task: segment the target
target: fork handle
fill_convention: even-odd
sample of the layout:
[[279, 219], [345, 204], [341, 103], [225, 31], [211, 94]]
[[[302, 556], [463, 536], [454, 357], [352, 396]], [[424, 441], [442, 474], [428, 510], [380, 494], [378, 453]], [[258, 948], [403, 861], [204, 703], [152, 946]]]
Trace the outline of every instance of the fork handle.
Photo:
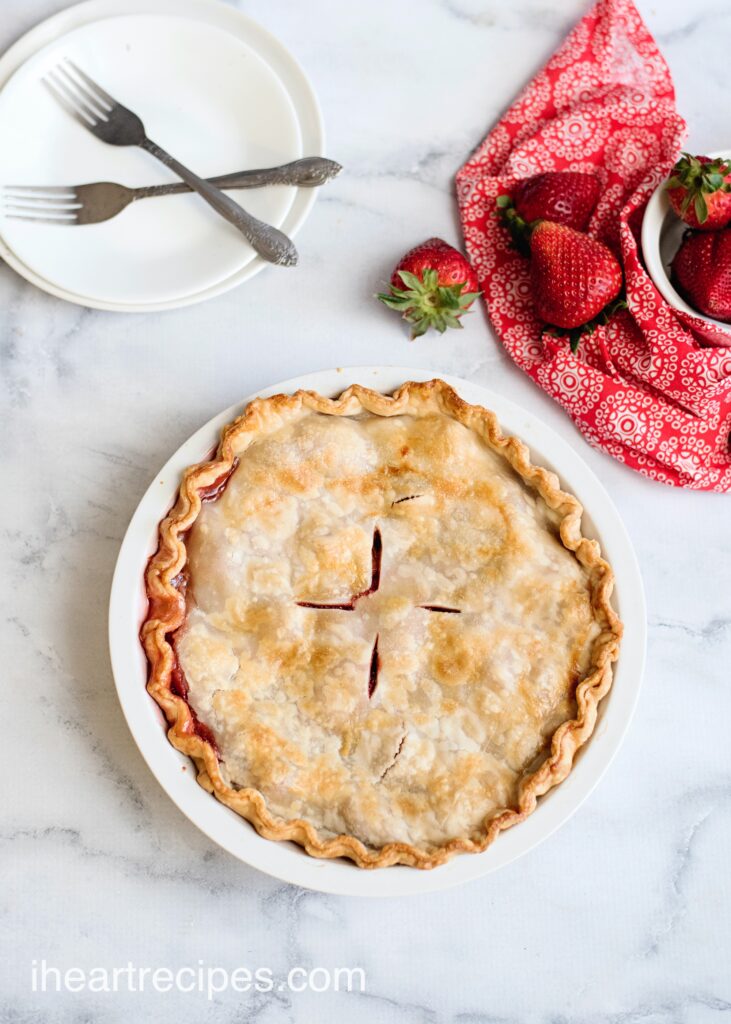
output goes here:
[[[221, 189], [255, 189], [272, 185], [282, 185], [300, 187], [313, 187], [320, 186], [338, 174], [342, 168], [337, 162], [321, 157], [305, 157], [278, 166], [259, 169], [251, 169], [208, 178], [209, 182]], [[135, 199], [185, 193], [192, 191], [190, 186], [182, 182], [133, 188]]]
[[162, 162], [195, 191], [217, 212], [237, 228], [262, 258], [275, 264], [286, 266], [296, 265], [298, 257], [296, 249], [290, 239], [282, 232], [251, 215], [218, 188], [191, 171], [150, 139], [145, 138], [142, 147]]

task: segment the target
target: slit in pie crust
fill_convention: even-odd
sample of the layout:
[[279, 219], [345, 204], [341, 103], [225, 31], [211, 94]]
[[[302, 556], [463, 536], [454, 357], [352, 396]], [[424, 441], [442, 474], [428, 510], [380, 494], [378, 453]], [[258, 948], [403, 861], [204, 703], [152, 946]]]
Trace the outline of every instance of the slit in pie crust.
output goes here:
[[149, 609], [141, 634], [150, 667], [148, 689], [168, 718], [170, 742], [195, 760], [200, 784], [248, 821], [267, 839], [296, 841], [313, 857], [348, 857], [364, 869], [399, 864], [431, 869], [459, 852], [478, 852], [534, 810], [538, 798], [569, 775], [576, 752], [592, 735], [599, 702], [610, 688], [622, 628], [610, 603], [614, 576], [595, 541], [581, 537], [581, 506], [552, 473], [531, 463], [528, 449], [518, 438], [503, 436], [494, 413], [466, 403], [443, 381], [404, 384], [390, 398], [354, 384], [335, 401], [307, 391], [256, 400], [224, 432], [215, 458], [186, 470], [175, 506], [160, 526], [159, 547], [145, 572]]

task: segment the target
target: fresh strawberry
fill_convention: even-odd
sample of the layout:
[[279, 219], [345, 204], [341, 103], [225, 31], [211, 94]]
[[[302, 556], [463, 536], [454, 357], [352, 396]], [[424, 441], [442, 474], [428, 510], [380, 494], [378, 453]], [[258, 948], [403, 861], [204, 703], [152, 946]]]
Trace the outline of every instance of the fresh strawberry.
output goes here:
[[672, 207], [680, 218], [692, 228], [703, 230], [715, 230], [726, 227], [731, 221], [731, 161], [719, 158], [715, 159], [683, 153], [674, 167], [666, 186], [668, 198]]
[[525, 233], [526, 226], [540, 220], [546, 220], [569, 226], [577, 230], [584, 230], [597, 203], [600, 192], [599, 179], [592, 173], [564, 171], [543, 173], [519, 181], [514, 188], [512, 196], [502, 195], [498, 197], [497, 204], [503, 218], [513, 232]]
[[688, 233], [672, 262], [672, 280], [677, 289], [692, 306], [704, 315], [726, 322], [731, 322], [731, 228], [711, 233]]
[[377, 298], [390, 308], [398, 310], [412, 326], [412, 339], [422, 335], [431, 327], [442, 333], [449, 327], [459, 328], [461, 315], [469, 309], [479, 294], [476, 274], [463, 254], [440, 238], [431, 238], [407, 252], [399, 262], [392, 274], [390, 292], [378, 294]]
[[623, 282], [621, 266], [609, 248], [600, 242], [567, 226], [540, 220], [530, 234], [531, 266], [531, 279], [536, 311], [541, 319], [556, 327], [569, 330], [580, 327], [591, 321], [620, 294]]

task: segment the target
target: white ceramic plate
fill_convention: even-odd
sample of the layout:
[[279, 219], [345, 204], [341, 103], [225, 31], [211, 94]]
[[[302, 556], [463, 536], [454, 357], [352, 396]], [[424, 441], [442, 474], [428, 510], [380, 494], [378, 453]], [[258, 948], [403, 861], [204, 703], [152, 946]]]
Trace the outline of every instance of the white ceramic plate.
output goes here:
[[[216, 416], [180, 447], [150, 486], [134, 514], [121, 548], [112, 585], [109, 626], [111, 658], [118, 694], [131, 731], [152, 772], [177, 806], [211, 839], [244, 862], [285, 881], [321, 891], [348, 895], [393, 896], [448, 888], [496, 870], [525, 853], [564, 823], [593, 789], [619, 747], [634, 711], [643, 672], [646, 634], [646, 615], [642, 583], [632, 546], [618, 514], [604, 488], [575, 451], [534, 416], [495, 393], [461, 379], [443, 376], [466, 400], [495, 410], [505, 431], [518, 435], [529, 444], [537, 461], [556, 470], [564, 484], [585, 503], [584, 531], [598, 538], [617, 575], [616, 604], [625, 625], [625, 635], [611, 693], [602, 703], [595, 735], [580, 753], [573, 772], [561, 786], [547, 794], [529, 819], [502, 834], [483, 854], [460, 856], [429, 872], [402, 866], [367, 872], [344, 860], [327, 861], [310, 858], [296, 844], [271, 842], [260, 837], [250, 825], [198, 786], [189, 761], [169, 744], [162, 713], [146, 691], [147, 668], [138, 633], [148, 608], [143, 585], [144, 569], [157, 544], [157, 527], [174, 501], [183, 469], [205, 458], [218, 441], [221, 428], [239, 414], [254, 395]], [[333, 397], [354, 381], [388, 394], [406, 380], [429, 380], [435, 373], [407, 368], [369, 367], [324, 371], [277, 384], [257, 394], [262, 396], [308, 388]]]
[[[110, 147], [99, 141], [64, 112], [40, 82], [43, 75], [65, 57], [70, 57], [121, 102], [142, 115], [149, 136], [203, 176], [272, 165], [323, 152], [323, 135], [318, 105], [301, 69], [275, 39], [241, 14], [213, 0], [92, 0], [58, 16], [26, 36], [0, 60], [0, 184], [75, 184], [106, 179], [136, 186], [176, 180], [161, 164], [137, 148]], [[45, 225], [0, 217], [0, 252], [24, 277], [57, 295], [92, 307], [143, 312], [188, 304], [229, 289], [266, 266], [240, 234], [192, 194], [137, 202], [107, 223], [78, 227]], [[230, 194], [255, 215], [294, 236], [314, 201], [316, 190], [277, 186], [264, 189], [234, 191]], [[60, 21], [50, 42], [33, 48], [34, 36], [42, 43], [41, 29]]]
[[[688, 313], [724, 330], [729, 333], [729, 344], [731, 344], [731, 325], [703, 315], [688, 304], [675, 289], [671, 282], [671, 264], [680, 246], [686, 226], [671, 208], [666, 192], [664, 180], [657, 188], [650, 199], [643, 219], [641, 235], [642, 250], [648, 272], [664, 299], [675, 309]], [[713, 158], [722, 157], [731, 159], [731, 151], [725, 150], [708, 154]]]

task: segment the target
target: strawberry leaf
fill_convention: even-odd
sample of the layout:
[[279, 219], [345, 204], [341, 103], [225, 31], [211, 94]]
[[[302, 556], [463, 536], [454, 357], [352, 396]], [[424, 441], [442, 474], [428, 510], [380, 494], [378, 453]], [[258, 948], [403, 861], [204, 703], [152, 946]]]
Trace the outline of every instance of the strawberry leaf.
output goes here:
[[402, 311], [408, 308], [414, 302], [411, 298], [403, 294], [399, 295], [383, 293], [379, 293], [375, 296], [387, 306], [390, 308]]
[[409, 288], [418, 291], [422, 289], [422, 281], [414, 274], [405, 270], [399, 270], [398, 274], [404, 284]]
[[706, 201], [701, 190], [695, 196], [693, 203], [695, 214], [699, 223], [704, 224], [708, 217], [708, 209]]
[[440, 287], [437, 291], [437, 299], [440, 305], [447, 309], [460, 309], [460, 299], [459, 294], [454, 291], [454, 289], [447, 287]]
[[424, 335], [431, 325], [429, 319], [425, 318], [422, 318], [412, 322], [411, 336], [412, 340]]

